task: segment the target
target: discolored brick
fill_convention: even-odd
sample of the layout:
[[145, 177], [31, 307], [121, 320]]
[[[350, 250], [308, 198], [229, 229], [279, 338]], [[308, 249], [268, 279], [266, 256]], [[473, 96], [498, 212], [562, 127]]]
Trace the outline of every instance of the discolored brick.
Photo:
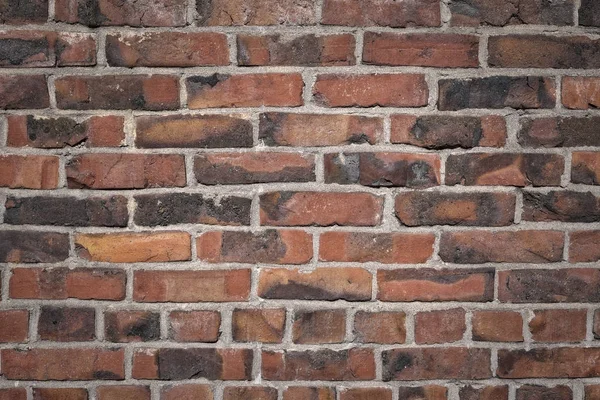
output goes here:
[[0, 262], [7, 263], [54, 263], [63, 261], [69, 257], [69, 239], [68, 234], [62, 233], [35, 231], [27, 231], [5, 230], [0, 232]]
[[530, 192], [523, 193], [523, 204], [522, 219], [526, 221], [551, 221], [574, 222], [596, 222], [600, 221], [600, 198], [589, 192], [563, 191], [551, 191], [546, 193]]
[[524, 385], [516, 389], [516, 400], [541, 400], [545, 399], [562, 400], [571, 400], [573, 395], [572, 390], [570, 387], [563, 385], [559, 385], [552, 387], [547, 387], [535, 385]]
[[498, 367], [496, 372], [498, 377], [506, 379], [535, 378], [580, 378], [597, 377], [600, 373], [599, 366], [600, 350], [596, 348], [553, 347], [555, 348], [539, 348], [528, 350], [519, 349], [515, 350], [498, 350]]
[[578, 342], [584, 340], [586, 335], [586, 310], [534, 310], [534, 316], [529, 322], [529, 328], [532, 338], [536, 342]]
[[579, 25], [589, 27], [596, 27], [600, 26], [600, 5], [596, 1], [592, 0], [581, 0], [580, 5], [578, 12], [579, 20]]
[[[33, 400], [88, 400], [88, 390], [84, 388], [33, 388]], [[0, 399], [2, 398], [0, 395]]]
[[415, 316], [415, 343], [420, 344], [450, 343], [460, 341], [463, 337], [466, 330], [465, 317], [466, 313], [464, 309], [456, 308], [455, 309], [441, 310], [425, 312], [418, 312]]
[[209, 342], [213, 343], [217, 341], [220, 335], [221, 315], [218, 311], [174, 311], [169, 314], [169, 336], [174, 340], [180, 342]]
[[371, 399], [386, 400], [392, 400], [392, 393], [391, 389], [387, 388], [351, 388], [340, 391], [340, 400], [367, 400]]
[[597, 77], [571, 77], [562, 77], [562, 102], [565, 107], [571, 109], [589, 109], [600, 108], [600, 79]]
[[223, 400], [278, 400], [278, 393], [277, 389], [272, 387], [242, 386], [238, 386], [234, 387], [225, 387], [223, 394]]
[[41, 340], [45, 340], [61, 342], [86, 341], [90, 341], [95, 339], [95, 310], [92, 308], [65, 308], [50, 306], [42, 306], [38, 323], [38, 335]]
[[576, 183], [591, 185], [600, 185], [600, 152], [572, 152], [571, 177], [571, 182]]
[[140, 342], [146, 342], [160, 339], [160, 316], [158, 313], [146, 311], [121, 310], [115, 311], [107, 311], [104, 315], [105, 337], [108, 341], [117, 343]]
[[213, 392], [210, 386], [202, 384], [180, 384], [178, 385], [171, 385], [163, 386], [160, 396], [160, 400], [214, 400]]
[[560, 26], [573, 25], [573, 15], [574, 1], [568, 0], [553, 2], [548, 2], [541, 0], [453, 0], [449, 5], [451, 14], [450, 25], [455, 26], [500, 26], [527, 24], [536, 25], [556, 25]]
[[460, 400], [508, 400], [509, 393], [509, 389], [507, 385], [502, 386], [486, 386], [482, 387], [470, 386], [464, 386], [460, 388], [459, 393]]
[[118, 386], [99, 386], [96, 390], [98, 400], [150, 400], [151, 393], [149, 386], [129, 385], [122, 385]]
[[4, 24], [17, 25], [32, 23], [42, 23], [47, 21], [48, 17], [48, 0], [23, 0], [17, 1], [3, 0], [0, 4], [0, 23]]
[[335, 388], [331, 387], [319, 387], [297, 386], [288, 386], [285, 390], [283, 394], [283, 400], [304, 400], [308, 399], [313, 400], [336, 400], [336, 392]]
[[286, 316], [286, 310], [282, 308], [261, 309], [234, 309], [232, 316], [232, 336], [234, 341], [241, 342], [282, 343], [285, 328]]
[[600, 146], [600, 134], [596, 128], [600, 122], [600, 117], [592, 116], [587, 117], [571, 116], [566, 117], [557, 117], [525, 118], [521, 120], [521, 127], [517, 134], [519, 143], [524, 147], [539, 148], [595, 146]]
[[405, 322], [406, 316], [404, 312], [387, 312], [383, 311], [377, 312], [358, 311], [355, 315], [354, 322], [354, 334], [358, 342], [365, 343], [393, 344], [400, 343], [404, 343], [406, 339], [406, 329]]
[[299, 310], [295, 312], [292, 328], [292, 342], [300, 344], [311, 344], [340, 343], [344, 341], [346, 330], [346, 314], [345, 310], [315, 310], [313, 311]]
[[569, 260], [571, 263], [586, 262], [594, 262], [600, 260], [600, 246], [597, 245], [600, 243], [600, 230], [592, 230], [590, 231], [575, 231], [570, 233], [569, 250]]
[[0, 109], [12, 110], [17, 109], [41, 109], [48, 108], [50, 104], [46, 75], [2, 75], [0, 78]]
[[473, 312], [472, 321], [473, 340], [479, 341], [502, 342], [521, 342], [524, 340], [523, 333], [523, 319], [520, 313], [511, 311], [478, 310]]
[[380, 26], [396, 28], [419, 26], [430, 27], [441, 26], [441, 17], [439, 0], [415, 0], [398, 2], [393, 0], [324, 0], [322, 21], [324, 25], [364, 26]]
[[424, 385], [426, 386], [408, 387], [410, 386], [399, 387], [399, 395], [401, 399], [405, 399], [434, 400], [447, 400], [448, 390], [446, 387], [437, 385]]
[[43, 156], [29, 155], [25, 156], [19, 155], [4, 155], [0, 157], [0, 187], [34, 189], [53, 189], [58, 187], [59, 169], [59, 158], [54, 156]]
[[314, 0], [245, 0], [233, 2], [226, 0], [196, 0], [196, 9], [198, 13], [198, 26], [228, 26], [293, 25], [313, 25], [317, 23], [316, 10], [316, 4]]

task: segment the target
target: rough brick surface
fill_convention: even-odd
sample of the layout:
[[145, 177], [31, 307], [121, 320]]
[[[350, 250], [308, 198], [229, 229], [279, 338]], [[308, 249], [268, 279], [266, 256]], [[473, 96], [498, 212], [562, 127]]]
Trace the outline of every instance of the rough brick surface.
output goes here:
[[0, 400], [600, 400], [600, 0], [0, 0]]

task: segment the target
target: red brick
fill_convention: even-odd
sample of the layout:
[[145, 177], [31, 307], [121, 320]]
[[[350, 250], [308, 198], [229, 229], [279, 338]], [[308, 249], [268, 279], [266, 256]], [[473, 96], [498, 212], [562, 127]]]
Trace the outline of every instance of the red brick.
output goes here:
[[523, 204], [522, 219], [525, 221], [534, 221], [538, 222], [551, 221], [574, 222], [595, 222], [600, 221], [600, 198], [590, 192], [566, 191], [551, 191], [543, 193], [537, 192], [524, 192], [523, 197]]
[[600, 349], [594, 348], [554, 347], [556, 348], [539, 348], [528, 350], [506, 350], [502, 349], [498, 351], [498, 368], [496, 372], [498, 377], [506, 379], [537, 378], [588, 378], [600, 376]]
[[299, 344], [311, 344], [340, 343], [344, 341], [346, 332], [346, 310], [316, 310], [312, 311], [298, 310], [295, 313], [292, 328], [292, 342]]
[[405, 320], [406, 316], [404, 312], [373, 312], [359, 311], [355, 314], [354, 323], [354, 334], [358, 342], [365, 343], [393, 344], [400, 343], [404, 343], [406, 339], [406, 333]]
[[586, 385], [585, 388], [585, 392], [584, 397], [585, 395], [585, 400], [596, 400], [600, 398], [600, 385]]
[[447, 400], [448, 389], [446, 387], [437, 385], [424, 385], [426, 386], [414, 387], [399, 387], [399, 395], [400, 399], [408, 399], [431, 400]]
[[180, 342], [216, 342], [220, 336], [221, 314], [217, 311], [174, 311], [169, 314], [169, 336], [174, 340]]
[[187, 3], [183, 0], [145, 0], [125, 3], [117, 5], [109, 0], [99, 0], [92, 2], [84, 0], [57, 0], [55, 7], [55, 19], [60, 22], [64, 22], [72, 24], [78, 23], [92, 27], [107, 26], [158, 27], [186, 26]]
[[54, 263], [63, 261], [69, 257], [69, 239], [68, 234], [62, 233], [39, 231], [29, 231], [5, 230], [0, 232], [0, 262], [5, 263]]
[[400, 380], [466, 379], [483, 379], [491, 377], [490, 364], [490, 349], [455, 347], [449, 348], [419, 348], [386, 350], [382, 352], [383, 381]]
[[27, 400], [27, 393], [26, 388], [4, 388], [0, 389], [0, 400]]
[[435, 237], [430, 233], [379, 233], [357, 232], [325, 232], [320, 235], [320, 246], [319, 261], [361, 262], [377, 262], [387, 264], [405, 264], [424, 263], [432, 256]]
[[547, 2], [535, 0], [522, 0], [515, 2], [508, 0], [458, 0], [449, 4], [451, 15], [450, 25], [455, 26], [500, 26], [524, 24], [543, 25], [573, 25], [573, 14], [574, 2], [570, 0], [558, 2]]
[[596, 310], [594, 311], [593, 320], [593, 324], [592, 329], [595, 340], [596, 339], [600, 338], [600, 310]]
[[507, 135], [506, 128], [506, 122], [502, 116], [492, 115], [480, 117], [469, 116], [427, 115], [421, 116], [402, 114], [396, 114], [391, 117], [391, 143], [409, 144], [430, 149], [461, 148], [486, 147], [501, 147], [505, 145]]
[[301, 75], [296, 73], [270, 73], [268, 74], [258, 74], [234, 75], [214, 74], [210, 76], [195, 76], [187, 78], [186, 85], [188, 96], [188, 108], [193, 109], [228, 107], [258, 107], [262, 106], [285, 107], [303, 106], [302, 94], [304, 85]]
[[17, 155], [4, 155], [0, 157], [0, 187], [34, 189], [53, 189], [58, 187], [59, 165], [59, 158], [54, 156], [47, 156], [29, 155], [25, 156]]
[[106, 75], [100, 76], [75, 76], [61, 77], [55, 80], [57, 106], [62, 109], [85, 110], [105, 109], [124, 110], [130, 109], [137, 110], [173, 110], [179, 108], [179, 84], [176, 76], [166, 75]]
[[324, 154], [325, 183], [352, 184], [359, 184], [372, 187], [400, 187], [423, 188], [440, 185], [440, 159], [438, 155], [428, 154], [415, 154], [384, 152], [372, 153], [362, 152], [360, 153], [342, 153]]
[[309, 34], [289, 37], [284, 35], [276, 34], [267, 36], [249, 35], [237, 35], [237, 43], [238, 65], [243, 66], [345, 66], [356, 64], [354, 55], [355, 39], [353, 35], [347, 34], [317, 36], [313, 34]]
[[521, 314], [517, 312], [509, 311], [479, 310], [481, 311], [474, 311], [472, 317], [472, 328], [473, 340], [478, 341], [505, 342], [521, 342], [524, 340], [523, 333], [523, 320]]
[[173, 271], [135, 271], [134, 276], [134, 282], [133, 297], [136, 302], [217, 302], [242, 301], [247, 300], [250, 290], [250, 270], [244, 269], [237, 270]]
[[571, 181], [575, 183], [590, 185], [600, 185], [600, 152], [572, 152]]
[[600, 117], [594, 116], [585, 116], [583, 117], [577, 116], [526, 118], [521, 120], [521, 127], [517, 135], [519, 143], [524, 147], [541, 148], [595, 146], [600, 146], [600, 135], [598, 132], [597, 127], [600, 122]]
[[202, 233], [197, 239], [197, 246], [198, 256], [201, 260], [211, 263], [235, 262], [242, 263], [264, 263], [287, 264], [304, 264], [310, 261], [313, 255], [312, 246], [312, 234], [297, 230], [281, 230], [270, 229], [256, 232], [228, 231], [211, 231]]
[[258, 295], [263, 298], [270, 299], [326, 300], [332, 301], [342, 299], [348, 301], [362, 301], [371, 299], [372, 275], [367, 271], [360, 268], [318, 268], [310, 272], [305, 272], [297, 269], [275, 268], [263, 269], [260, 273], [258, 288]]
[[0, 109], [43, 109], [50, 107], [46, 76], [42, 75], [4, 75], [0, 77]]
[[377, 275], [378, 286], [379, 290], [377, 298], [382, 301], [402, 302], [421, 301], [429, 302], [434, 301], [454, 301], [485, 302], [492, 301], [493, 295], [494, 269], [453, 270], [449, 269], [437, 270], [429, 268], [415, 269], [378, 270]]
[[109, 341], [118, 343], [139, 342], [151, 341], [160, 339], [160, 314], [148, 311], [120, 310], [115, 311], [107, 311], [104, 315], [105, 338]]
[[86, 260], [119, 263], [187, 261], [191, 256], [191, 240], [188, 232], [162, 231], [160, 232], [113, 233], [99, 234], [77, 234], [75, 238], [75, 245], [78, 256]]
[[130, 67], [185, 67], [229, 65], [229, 51], [225, 34], [208, 32], [146, 32], [142, 34], [111, 34], [106, 36], [106, 55], [108, 64], [112, 66]]
[[5, 349], [1, 351], [3, 376], [7, 379], [14, 380], [68, 380], [72, 381], [85, 380], [123, 380], [125, 375], [124, 368], [124, 349], [81, 348], [57, 349], [37, 348], [27, 350]]
[[239, 184], [245, 184], [279, 182], [309, 182], [315, 180], [315, 157], [311, 154], [263, 152], [253, 152], [251, 153], [207, 153], [196, 156], [194, 160], [194, 174], [199, 183], [206, 185]]
[[223, 398], [225, 400], [278, 400], [278, 392], [276, 388], [270, 387], [237, 386], [235, 387], [227, 387], [224, 389]]
[[33, 388], [33, 400], [88, 400], [88, 393], [87, 389], [83, 388]]
[[572, 390], [570, 387], [563, 385], [558, 385], [550, 388], [536, 385], [524, 385], [516, 389], [516, 400], [541, 400], [545, 399], [568, 400], [572, 400], [573, 396]]
[[316, 13], [316, 2], [312, 0], [244, 0], [233, 2], [226, 0], [214, 0], [210, 1], [196, 1], [198, 15], [198, 26], [220, 26], [291, 25], [313, 25], [317, 22]]
[[597, 245], [600, 243], [600, 230], [594, 231], [575, 231], [570, 233], [569, 252], [569, 260], [571, 263], [584, 262], [594, 262], [600, 260], [600, 246]]
[[400, 66], [416, 66], [456, 68], [479, 67], [479, 62], [478, 58], [479, 42], [477, 36], [452, 34], [403, 34], [366, 32], [364, 36], [363, 59], [365, 64]]
[[340, 391], [340, 400], [369, 400], [373, 399], [384, 400], [392, 400], [392, 393], [391, 389], [387, 388], [352, 388]]
[[450, 343], [462, 340], [466, 330], [465, 317], [466, 312], [462, 309], [449, 309], [447, 310], [441, 310], [426, 312], [420, 312], [415, 315], [415, 343], [420, 344]]
[[163, 387], [160, 393], [160, 400], [213, 400], [213, 393], [210, 386], [201, 384], [180, 384], [182, 385], [167, 386]]
[[29, 333], [29, 310], [0, 310], [0, 343], [18, 343], [27, 341]]
[[38, 321], [38, 335], [41, 340], [55, 341], [58, 342], [91, 341], [95, 339], [95, 310], [92, 308], [58, 307], [50, 306], [41, 306], [40, 315]]
[[308, 400], [306, 399], [315, 400], [336, 400], [336, 392], [335, 388], [331, 387], [316, 387], [298, 386], [293, 387], [287, 387], [283, 394], [283, 400]]
[[286, 310], [281, 307], [276, 309], [234, 309], [232, 316], [232, 336], [234, 341], [241, 342], [282, 343], [285, 328], [286, 318]]
[[508, 400], [509, 393], [509, 389], [507, 385], [502, 386], [485, 386], [481, 387], [469, 386], [464, 386], [460, 388], [459, 395], [460, 400]]
[[150, 388], [146, 386], [139, 386], [130, 385], [126, 386], [99, 386], [96, 390], [98, 400], [150, 400], [151, 393], [150, 392]]
[[330, 226], [334, 225], [345, 226], [374, 226], [380, 224], [383, 211], [383, 198], [367, 193], [356, 192], [352, 193], [308, 192], [272, 192], [260, 196], [260, 225], [283, 226]]
[[260, 114], [259, 139], [268, 146], [302, 146], [313, 147], [332, 146], [348, 144], [360, 144], [364, 143], [373, 144], [378, 143], [383, 135], [383, 122], [381, 118], [351, 115], [330, 114], [326, 115], [310, 114], [291, 114], [270, 112]]
[[[19, 25], [33, 23], [43, 23], [47, 21], [48, 17], [48, 0], [23, 0], [18, 2], [9, 2], [3, 3], [3, 8], [0, 14], [0, 23], [14, 25]], [[15, 389], [15, 391], [19, 391], [21, 389]], [[6, 400], [3, 397], [2, 400]]]
[[136, 146], [142, 148], [220, 148], [243, 147], [252, 147], [252, 126], [250, 121], [241, 118], [219, 115], [197, 115], [191, 116], [172, 115], [168, 116], [145, 116], [136, 118]]
[[372, 349], [351, 348], [346, 350], [337, 351], [326, 349], [314, 351], [272, 351], [262, 350], [262, 375], [265, 379], [273, 381], [311, 381], [315, 380], [326, 381], [362, 381], [375, 379], [375, 361]]
[[533, 340], [537, 342], [576, 342], [584, 340], [586, 335], [586, 310], [534, 310], [534, 316], [529, 322], [529, 328]]
[[387, 74], [355, 75], [319, 74], [313, 89], [313, 95], [317, 103], [322, 106], [329, 107], [419, 107], [426, 106], [428, 102], [428, 87], [423, 75], [415, 74]]
[[448, 262], [462, 264], [497, 263], [547, 263], [563, 261], [564, 233], [557, 231], [549, 231], [522, 230], [520, 231], [502, 231], [498, 232], [482, 231], [448, 232], [444, 232], [441, 238], [439, 255], [442, 260]]
[[106, 154], [94, 153], [92, 154], [84, 154], [76, 156], [69, 161], [66, 166], [67, 183], [69, 188], [100, 189], [136, 189], [158, 187], [181, 187], [186, 185], [186, 177], [184, 159], [183, 155], [157, 154]]
[[367, 26], [383, 26], [395, 28], [419, 26], [431, 27], [440, 26], [441, 22], [441, 16], [439, 0], [428, 0], [404, 1], [400, 2], [392, 0], [324, 0], [322, 23], [326, 25]]
[[563, 77], [562, 82], [562, 103], [566, 108], [573, 109], [581, 109], [583, 110], [596, 108], [600, 108], [600, 78], [596, 77]]
[[402, 224], [409, 226], [434, 225], [489, 226], [504, 226], [511, 225], [514, 221], [516, 198], [514, 194], [504, 193], [455, 193], [433, 192], [409, 192], [399, 194], [395, 200], [395, 214]]

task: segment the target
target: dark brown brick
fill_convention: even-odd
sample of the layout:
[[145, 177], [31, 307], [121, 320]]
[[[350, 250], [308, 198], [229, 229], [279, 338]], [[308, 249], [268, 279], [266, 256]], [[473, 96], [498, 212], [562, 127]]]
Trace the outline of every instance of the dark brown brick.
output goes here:
[[573, 25], [573, 17], [574, 1], [570, 0], [555, 2], [548, 2], [541, 0], [521, 0], [517, 1], [507, 0], [454, 0], [449, 4], [451, 15], [450, 25], [455, 26], [500, 26], [524, 24], [541, 25]]
[[397, 2], [392, 0], [381, 1], [377, 0], [324, 0], [322, 23], [326, 25], [365, 26], [382, 26], [394, 28], [419, 26], [434, 27], [441, 25], [441, 17], [439, 0], [422, 0]]
[[7, 263], [53, 263], [63, 261], [69, 257], [69, 239], [68, 234], [49, 232], [25, 231], [0, 231], [0, 262]]
[[406, 399], [410, 400], [414, 399], [425, 400], [447, 400], [448, 390], [446, 387], [437, 385], [427, 385], [423, 386], [412, 387], [412, 386], [399, 387], [399, 399]]
[[[84, 388], [33, 388], [33, 400], [88, 400], [88, 390]], [[0, 395], [0, 399], [2, 398]]]
[[4, 388], [0, 389], [0, 400], [27, 400], [27, 393], [26, 388], [22, 387], [18, 388]]
[[563, 385], [559, 385], [552, 387], [547, 387], [535, 385], [524, 385], [516, 389], [516, 400], [546, 400], [550, 399], [555, 400], [572, 400], [573, 396], [572, 390], [570, 387]]
[[340, 343], [344, 341], [346, 332], [346, 310], [317, 310], [311, 311], [301, 310], [295, 312], [292, 328], [292, 339], [294, 343], [301, 344], [311, 344]]
[[600, 4], [593, 0], [582, 0], [578, 11], [579, 17], [579, 25], [589, 27], [600, 27]]
[[546, 193], [532, 192], [525, 192], [523, 196], [523, 204], [522, 219], [526, 221], [534, 221], [538, 222], [543, 221], [580, 222], [596, 222], [600, 221], [600, 198], [589, 192], [561, 191], [551, 191]]
[[0, 77], [0, 109], [43, 109], [50, 107], [48, 90], [46, 76], [42, 75], [4, 75]]
[[562, 117], [526, 118], [521, 121], [521, 127], [518, 133], [518, 139], [520, 144], [525, 147], [531, 147], [535, 148], [544, 147], [550, 148], [557, 147], [600, 146], [600, 133], [597, 128], [600, 123], [600, 117], [595, 116], [585, 117]]
[[509, 389], [507, 385], [502, 386], [486, 386], [482, 387], [468, 386], [464, 386], [460, 388], [459, 393], [460, 400], [508, 400], [509, 393]]
[[160, 316], [158, 313], [146, 311], [138, 311], [121, 310], [117, 311], [107, 311], [104, 316], [105, 333], [105, 337], [108, 341], [117, 343], [138, 342], [146, 342], [160, 339]]
[[95, 339], [95, 310], [92, 308], [65, 308], [50, 306], [42, 306], [38, 324], [38, 334], [41, 340], [46, 340], [63, 342], [80, 341], [90, 341]]
[[577, 183], [591, 185], [600, 185], [600, 152], [572, 152], [571, 180], [573, 183]]
[[508, 379], [533, 378], [585, 378], [598, 377], [600, 373], [598, 366], [600, 362], [600, 348], [582, 348], [557, 347], [553, 348], [539, 348], [528, 350], [498, 350], [498, 368], [496, 372], [498, 377]]
[[549, 77], [527, 76], [494, 76], [490, 77], [465, 79], [440, 79], [439, 84], [439, 96], [438, 109], [446, 111], [468, 109], [502, 109], [507, 107], [517, 109], [549, 109], [554, 108], [556, 100], [554, 79]]
[[0, 23], [5, 24], [17, 25], [33, 23], [43, 23], [47, 21], [48, 17], [48, 0], [2, 0], [0, 3]]

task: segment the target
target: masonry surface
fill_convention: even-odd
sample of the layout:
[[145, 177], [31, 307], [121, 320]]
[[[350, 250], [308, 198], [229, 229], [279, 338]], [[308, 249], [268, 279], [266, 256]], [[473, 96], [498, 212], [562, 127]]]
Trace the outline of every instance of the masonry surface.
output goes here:
[[0, 0], [0, 400], [600, 400], [600, 1], [583, 0]]

